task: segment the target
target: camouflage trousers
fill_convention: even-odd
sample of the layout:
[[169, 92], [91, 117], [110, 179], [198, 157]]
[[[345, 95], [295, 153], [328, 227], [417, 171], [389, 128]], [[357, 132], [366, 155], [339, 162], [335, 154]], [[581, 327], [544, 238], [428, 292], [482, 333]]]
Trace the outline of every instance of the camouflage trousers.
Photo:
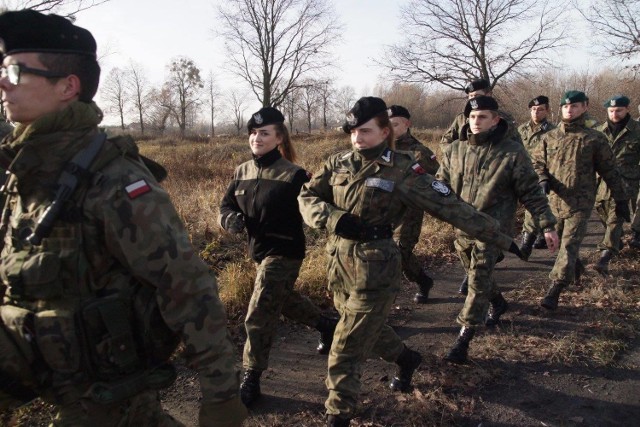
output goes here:
[[368, 242], [355, 242], [337, 238], [338, 245], [329, 244], [327, 248], [331, 257], [328, 263], [328, 274], [329, 288], [333, 292], [335, 308], [340, 314], [328, 360], [328, 373], [326, 384], [329, 394], [325, 404], [327, 414], [340, 415], [347, 418], [352, 418], [356, 412], [357, 400], [361, 386], [362, 365], [369, 357], [378, 357], [389, 362], [395, 362], [405, 346], [403, 342], [386, 322], [389, 313], [400, 285], [401, 261], [397, 246], [391, 239]]
[[484, 324], [490, 302], [494, 298], [501, 294], [493, 277], [493, 273], [496, 262], [501, 250], [493, 245], [489, 245], [479, 241], [459, 236], [454, 243], [459, 257], [468, 277], [468, 293], [463, 307], [456, 320], [462, 326], [476, 327]]
[[417, 257], [414, 255], [413, 250], [419, 240], [423, 222], [424, 212], [419, 210], [407, 209], [403, 217], [401, 224], [397, 226], [394, 232], [394, 238], [400, 249], [402, 264], [402, 270], [407, 280], [414, 282], [418, 281], [423, 271], [423, 267]]
[[537, 226], [530, 212], [529, 211], [525, 209], [523, 225], [522, 231], [530, 233], [536, 235], [536, 236], [540, 234], [542, 230]]
[[126, 400], [112, 404], [98, 404], [86, 397], [65, 405], [61, 406], [50, 427], [131, 427], [135, 426], [146, 427], [178, 427], [185, 426], [163, 411], [157, 390], [148, 390]]
[[[571, 217], [565, 218], [561, 218], [557, 216], [556, 230], [561, 241], [555, 263], [549, 276], [554, 281], [560, 282], [566, 286], [572, 283], [575, 278], [575, 267], [579, 256], [580, 246], [586, 234], [587, 226], [590, 215], [590, 212], [581, 212], [574, 213]], [[555, 211], [553, 215], [558, 215]]]
[[244, 348], [243, 359], [243, 368], [261, 371], [267, 369], [270, 350], [274, 339], [281, 314], [288, 318], [311, 327], [315, 327], [321, 315], [320, 309], [307, 298], [294, 290], [294, 284], [297, 279], [302, 262], [301, 260], [278, 256], [269, 256], [257, 265], [257, 274], [251, 299], [249, 304], [245, 321], [245, 326], [247, 337]]
[[597, 245], [599, 250], [610, 250], [613, 254], [617, 254], [622, 247], [622, 242], [624, 219], [617, 216], [615, 212], [615, 200], [611, 199], [596, 201], [596, 210], [602, 223], [606, 229], [602, 240]]

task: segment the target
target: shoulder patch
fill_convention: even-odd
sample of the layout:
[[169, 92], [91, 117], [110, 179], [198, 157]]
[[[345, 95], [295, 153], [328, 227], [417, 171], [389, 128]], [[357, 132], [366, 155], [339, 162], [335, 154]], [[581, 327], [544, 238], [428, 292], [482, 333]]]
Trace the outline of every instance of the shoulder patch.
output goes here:
[[444, 182], [436, 180], [434, 180], [431, 185], [434, 191], [435, 191], [445, 197], [450, 195], [451, 194], [451, 190]]
[[418, 163], [414, 163], [411, 167], [411, 168], [414, 172], [415, 173], [419, 175], [423, 175], [427, 173], [425, 169]]
[[391, 162], [392, 156], [393, 151], [389, 148], [386, 148], [380, 157], [383, 161], [388, 163]]
[[144, 178], [137, 181], [130, 184], [125, 187], [125, 191], [130, 199], [134, 199], [138, 197], [151, 191], [151, 187]]

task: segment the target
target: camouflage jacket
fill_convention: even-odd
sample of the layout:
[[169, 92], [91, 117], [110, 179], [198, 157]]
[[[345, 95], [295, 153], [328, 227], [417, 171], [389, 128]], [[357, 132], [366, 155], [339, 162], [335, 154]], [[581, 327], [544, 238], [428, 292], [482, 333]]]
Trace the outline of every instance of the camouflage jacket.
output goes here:
[[531, 121], [523, 124], [518, 127], [518, 132], [520, 136], [524, 146], [528, 153], [532, 153], [533, 149], [539, 142], [543, 134], [557, 127], [545, 119], [544, 123], [536, 124]]
[[[467, 123], [467, 119], [463, 113], [459, 113], [454, 119], [452, 123], [444, 134], [441, 140], [441, 144], [445, 145], [451, 143], [456, 140], [460, 139], [460, 132], [463, 126]], [[517, 141], [521, 141], [515, 120], [510, 114], [502, 110], [498, 110], [498, 113], [503, 120], [508, 124], [508, 132], [507, 136]]]
[[616, 167], [614, 155], [603, 133], [586, 127], [584, 123], [584, 116], [571, 123], [560, 123], [558, 127], [544, 134], [539, 145], [534, 149], [532, 156], [534, 167], [539, 176], [540, 181], [548, 180], [551, 188], [550, 203], [556, 217], [566, 218], [577, 212], [590, 212], [594, 205], [597, 185], [596, 178], [596, 173], [603, 177], [610, 189], [615, 200], [626, 200], [627, 196], [623, 187], [620, 174]]
[[411, 152], [420, 164], [429, 174], [433, 175], [437, 172], [439, 165], [434, 152], [418, 140], [408, 131], [395, 140], [395, 150], [400, 151]]
[[382, 143], [371, 160], [367, 160], [359, 151], [344, 151], [333, 155], [327, 160], [322, 169], [313, 176], [310, 182], [304, 185], [298, 198], [303, 219], [310, 227], [324, 229], [334, 235], [336, 225], [341, 217], [347, 213], [357, 215], [365, 226], [382, 226], [390, 224], [396, 224], [407, 208], [425, 211], [435, 217], [449, 223], [482, 241], [495, 244], [505, 250], [509, 248], [512, 241], [511, 237], [499, 232], [500, 226], [495, 220], [484, 214], [477, 211], [470, 205], [464, 202], [443, 183], [436, 180], [408, 155], [395, 152]]
[[623, 178], [631, 180], [640, 180], [640, 124], [630, 118], [624, 129], [621, 130], [615, 138], [613, 136], [608, 126], [608, 121], [595, 128], [606, 135], [616, 160], [616, 164]]
[[[98, 170], [79, 192], [83, 197], [72, 197], [50, 233], [39, 246], [32, 245], [25, 239], [52, 200], [59, 175], [69, 160], [93, 138], [102, 115], [96, 105], [76, 102], [60, 112], [44, 116], [27, 126], [20, 125], [0, 148], [0, 161], [9, 161], [10, 181], [7, 190], [8, 221], [0, 267], [4, 298], [0, 307], [5, 325], [10, 327], [4, 313], [29, 312], [36, 318], [35, 339], [52, 379], [50, 385], [55, 389], [66, 384], [76, 384], [74, 388], [64, 387], [65, 393], [79, 393], [93, 381], [85, 363], [89, 353], [107, 351], [111, 346], [105, 343], [103, 348], [87, 348], [79, 336], [86, 325], [78, 325], [78, 310], [88, 302], [111, 295], [127, 295], [136, 283], [155, 289], [155, 299], [166, 326], [182, 335], [187, 363], [199, 372], [202, 392], [206, 402], [224, 402], [237, 395], [239, 379], [235, 366], [234, 348], [227, 332], [225, 310], [219, 298], [215, 276], [193, 249], [188, 234], [169, 197], [136, 155], [137, 148], [131, 139], [107, 140], [93, 163], [98, 165], [109, 150], [121, 150], [120, 154]], [[54, 395], [58, 402], [74, 397]], [[127, 316], [118, 320], [127, 322]]]
[[437, 177], [449, 183], [454, 191], [463, 199], [480, 211], [486, 213], [500, 222], [503, 233], [512, 233], [517, 205], [519, 201], [529, 210], [537, 224], [543, 229], [555, 225], [556, 221], [548, 205], [546, 197], [538, 184], [538, 178], [532, 166], [531, 161], [522, 144], [506, 136], [507, 126], [505, 120], [501, 120], [494, 131], [477, 135], [467, 133], [468, 126], [463, 128], [463, 133], [468, 135], [460, 140], [455, 141], [444, 149], [442, 162]]
[[258, 263], [268, 256], [283, 256], [296, 259], [303, 259], [305, 255], [305, 239], [297, 199], [301, 186], [310, 179], [305, 170], [283, 158], [278, 150], [275, 149], [259, 158], [245, 162], [236, 168], [233, 178], [221, 203], [219, 222], [222, 225], [226, 223], [225, 218], [236, 213], [242, 213], [248, 234], [250, 255]]

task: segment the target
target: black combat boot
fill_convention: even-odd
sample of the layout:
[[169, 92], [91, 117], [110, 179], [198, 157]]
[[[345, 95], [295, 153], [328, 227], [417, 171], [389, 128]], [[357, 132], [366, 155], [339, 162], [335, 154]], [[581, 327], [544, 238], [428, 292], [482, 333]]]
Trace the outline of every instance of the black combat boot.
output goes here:
[[582, 286], [581, 279], [581, 278], [585, 271], [585, 267], [580, 258], [577, 258], [574, 271], [575, 271], [574, 281], [574, 285], [578, 287]]
[[541, 234], [538, 234], [534, 243], [533, 246], [534, 249], [548, 249], [545, 237], [543, 232], [539, 233]]
[[317, 323], [315, 327], [320, 333], [320, 337], [318, 341], [317, 352], [322, 355], [325, 355], [329, 353], [332, 343], [335, 330], [338, 320], [329, 317], [321, 316]]
[[429, 292], [433, 285], [433, 279], [429, 276], [421, 269], [419, 276], [417, 280], [417, 284], [419, 289], [415, 295], [413, 301], [418, 304], [424, 304], [428, 302], [428, 298]]
[[461, 283], [461, 284], [459, 288], [458, 293], [465, 296], [468, 294], [468, 276], [467, 274]]
[[565, 285], [555, 280], [545, 296], [541, 301], [541, 306], [549, 310], [553, 310], [557, 309], [559, 297], [561, 293], [565, 286]]
[[329, 414], [331, 415], [327, 415], [327, 427], [348, 427], [350, 424], [350, 419], [346, 418], [343, 418], [337, 415], [333, 415]]
[[494, 327], [498, 323], [500, 316], [506, 312], [508, 308], [508, 304], [501, 293], [496, 297], [495, 297], [490, 301], [490, 305], [485, 323], [486, 327]]
[[525, 231], [522, 235], [522, 242], [519, 248], [523, 255], [525, 261], [528, 261], [533, 249], [534, 242], [536, 241], [536, 235]]
[[475, 328], [471, 327], [463, 326], [460, 331], [459, 335], [454, 345], [444, 357], [444, 360], [460, 364], [467, 362], [467, 356], [468, 352], [469, 344], [475, 334]]
[[422, 362], [422, 356], [417, 352], [410, 349], [405, 345], [404, 349], [395, 362], [398, 366], [396, 374], [388, 386], [394, 391], [407, 392], [411, 391], [411, 381], [414, 372]]
[[245, 371], [242, 382], [240, 386], [240, 394], [241, 400], [246, 407], [248, 407], [261, 397], [260, 384], [260, 378], [263, 371], [252, 370], [250, 369]]
[[640, 232], [634, 231], [633, 232], [633, 236], [631, 240], [629, 242], [629, 246], [633, 248], [640, 249]]
[[598, 261], [593, 268], [599, 273], [606, 278], [609, 274], [609, 263], [613, 255], [613, 253], [609, 250], [603, 250]]

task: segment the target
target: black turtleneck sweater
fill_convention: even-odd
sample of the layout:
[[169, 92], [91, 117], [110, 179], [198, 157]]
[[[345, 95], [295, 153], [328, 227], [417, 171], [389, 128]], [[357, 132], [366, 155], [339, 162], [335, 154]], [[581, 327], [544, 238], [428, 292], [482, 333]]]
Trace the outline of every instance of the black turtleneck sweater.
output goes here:
[[310, 179], [305, 170], [283, 158], [276, 148], [263, 156], [246, 162], [237, 167], [220, 206], [221, 223], [226, 216], [239, 212], [243, 214], [248, 236], [249, 254], [256, 262], [260, 262], [268, 256], [283, 256], [302, 260], [305, 255], [305, 239], [297, 199], [302, 185]]

